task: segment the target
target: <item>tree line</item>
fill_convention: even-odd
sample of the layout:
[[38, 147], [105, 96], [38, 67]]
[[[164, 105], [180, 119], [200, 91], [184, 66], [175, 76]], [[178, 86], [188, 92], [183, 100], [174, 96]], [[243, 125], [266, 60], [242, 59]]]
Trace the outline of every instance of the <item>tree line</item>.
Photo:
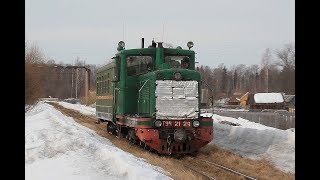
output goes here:
[[90, 85], [89, 84], [90, 90], [95, 91], [96, 87], [96, 72], [99, 66], [90, 64], [85, 64], [84, 60], [81, 60], [78, 56], [74, 61], [73, 65], [71, 64], [66, 64], [62, 62], [57, 63], [52, 58], [46, 57], [39, 47], [37, 45], [26, 42], [25, 47], [25, 104], [32, 104], [40, 98], [51, 97], [62, 99], [71, 98], [79, 98], [84, 96], [85, 84], [85, 69], [81, 68], [77, 69], [67, 68], [64, 67], [73, 66], [83, 66], [90, 69], [89, 79]]
[[[210, 89], [215, 99], [222, 97], [231, 97], [234, 93], [257, 92], [283, 92], [287, 94], [295, 94], [295, 48], [293, 43], [286, 44], [280, 49], [272, 50], [268, 48], [262, 55], [261, 60], [261, 65], [247, 65], [243, 64], [233, 65], [228, 68], [222, 63], [216, 67], [212, 67], [200, 65], [197, 69], [201, 74], [203, 82], [201, 87]], [[80, 97], [84, 96], [84, 71], [80, 69], [76, 71], [72, 69], [57, 68], [57, 66], [72, 66], [72, 64], [66, 64], [62, 62], [56, 63], [53, 59], [46, 57], [37, 45], [26, 42], [25, 47], [25, 104], [33, 104], [37, 99], [50, 96], [62, 99], [73, 97]], [[73, 66], [84, 66], [90, 69], [90, 90], [96, 91], [96, 75], [97, 69], [103, 65], [87, 64], [78, 57], [74, 61]]]
[[222, 63], [217, 66], [219, 67], [212, 67], [200, 65], [197, 69], [201, 74], [203, 82], [202, 84], [202, 88], [210, 89], [214, 99], [218, 99], [222, 97], [229, 97], [236, 93], [240, 93], [242, 94], [246, 92], [254, 93], [263, 92], [279, 92], [287, 94], [295, 94], [295, 47], [293, 43], [289, 43], [284, 45], [282, 48], [271, 51], [270, 47], [266, 49], [261, 58], [261, 62], [260, 66], [256, 64], [252, 65], [247, 65], [243, 64], [233, 65], [228, 68]]

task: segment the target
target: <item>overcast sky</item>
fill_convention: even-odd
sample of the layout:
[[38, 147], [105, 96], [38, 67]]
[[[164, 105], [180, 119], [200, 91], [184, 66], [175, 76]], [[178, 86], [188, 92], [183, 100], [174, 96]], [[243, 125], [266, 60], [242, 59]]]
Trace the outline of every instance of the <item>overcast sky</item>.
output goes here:
[[145, 47], [151, 43], [153, 37], [157, 42], [161, 41], [185, 48], [188, 41], [193, 41], [197, 60], [200, 64], [215, 67], [222, 63], [228, 66], [239, 64], [261, 64], [261, 58], [266, 48], [277, 49], [282, 48], [285, 43], [295, 43], [295, 0], [289, 0], [200, 0], [162, 0], [158, 1], [142, 0], [115, 1], [105, 0], [26, 0], [25, 29], [26, 40], [31, 43], [36, 43], [40, 47], [44, 54], [58, 62], [71, 63], [76, 57], [85, 60], [87, 64], [103, 64], [115, 55], [118, 42], [123, 39], [126, 44], [126, 49], [141, 47], [141, 38], [145, 37]]

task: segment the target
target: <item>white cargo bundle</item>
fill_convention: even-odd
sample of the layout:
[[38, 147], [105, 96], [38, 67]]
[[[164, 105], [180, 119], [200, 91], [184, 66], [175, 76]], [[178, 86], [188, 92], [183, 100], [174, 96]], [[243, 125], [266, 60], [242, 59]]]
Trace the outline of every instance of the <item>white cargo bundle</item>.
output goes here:
[[198, 100], [199, 102], [198, 95], [198, 81], [185, 81], [163, 80], [157, 80], [156, 83], [156, 111], [157, 109], [156, 116], [157, 119], [194, 119], [198, 118], [199, 111]]

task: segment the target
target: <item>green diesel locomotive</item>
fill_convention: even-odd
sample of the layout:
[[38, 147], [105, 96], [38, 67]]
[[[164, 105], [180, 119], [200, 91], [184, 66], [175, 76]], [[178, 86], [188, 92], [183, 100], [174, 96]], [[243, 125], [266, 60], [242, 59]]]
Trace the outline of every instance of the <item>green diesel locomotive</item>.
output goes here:
[[164, 48], [161, 42], [157, 43], [153, 41], [149, 47], [144, 48], [144, 40], [142, 37], [142, 47], [137, 49], [125, 49], [125, 44], [122, 40], [118, 44], [118, 52], [111, 60], [108, 64], [100, 68], [97, 72], [97, 82], [96, 115], [99, 121], [107, 122], [107, 131], [120, 137], [125, 137], [134, 142], [156, 151], [161, 154], [186, 154], [195, 152], [213, 140], [213, 126], [211, 118], [200, 116], [201, 77], [199, 72], [195, 70], [195, 51], [189, 50], [194, 46], [191, 41], [186, 44], [190, 49], [175, 48]]

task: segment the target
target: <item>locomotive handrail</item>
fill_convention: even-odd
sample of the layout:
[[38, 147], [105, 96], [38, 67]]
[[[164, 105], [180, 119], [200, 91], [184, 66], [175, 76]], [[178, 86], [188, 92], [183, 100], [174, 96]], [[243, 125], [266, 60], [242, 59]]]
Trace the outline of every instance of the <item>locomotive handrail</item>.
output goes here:
[[139, 109], [140, 103], [139, 105], [140, 99], [140, 93], [143, 88], [145, 85], [149, 80], [148, 78], [144, 83], [139, 90], [138, 95], [139, 93], [138, 100], [138, 114], [140, 112]]

